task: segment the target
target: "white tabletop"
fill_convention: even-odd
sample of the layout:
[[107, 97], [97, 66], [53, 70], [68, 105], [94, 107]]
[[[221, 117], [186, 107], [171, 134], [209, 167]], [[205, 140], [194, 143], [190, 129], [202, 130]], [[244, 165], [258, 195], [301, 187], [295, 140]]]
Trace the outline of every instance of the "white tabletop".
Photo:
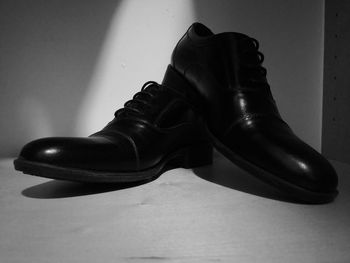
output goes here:
[[169, 171], [150, 183], [128, 188], [122, 188], [117, 186], [97, 188], [80, 184], [53, 180], [22, 174], [14, 170], [10, 159], [0, 161], [0, 262], [8, 263], [75, 262], [204, 262], [333, 262], [350, 262], [350, 165], [333, 162], [339, 174], [340, 183], [339, 188], [340, 194], [334, 203], [323, 205], [309, 205], [286, 202], [270, 187], [261, 183], [220, 156], [216, 156], [214, 165], [193, 170], [177, 169]]

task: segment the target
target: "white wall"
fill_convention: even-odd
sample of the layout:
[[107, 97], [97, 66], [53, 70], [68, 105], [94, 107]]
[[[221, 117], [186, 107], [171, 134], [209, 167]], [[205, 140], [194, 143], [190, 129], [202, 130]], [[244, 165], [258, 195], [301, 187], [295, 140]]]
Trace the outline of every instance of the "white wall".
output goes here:
[[97, 3], [91, 0], [64, 1], [58, 0], [47, 1], [37, 0], [29, 4], [23, 0], [5, 0], [0, 3], [0, 39], [0, 118], [1, 135], [0, 140], [0, 156], [15, 155], [23, 144], [35, 138], [46, 136], [84, 136], [100, 129], [112, 119], [114, 111], [118, 109], [140, 89], [142, 84], [148, 80], [161, 80], [169, 60], [171, 52], [177, 41], [193, 21], [202, 21], [216, 32], [227, 31], [240, 31], [258, 39], [265, 55], [269, 81], [282, 114], [299, 136], [320, 150], [321, 133], [322, 69], [323, 47], [323, 1], [299, 1], [222, 0], [217, 1], [203, 0], [154, 0], [102, 1]]
[[77, 134], [90, 134], [102, 127], [112, 118], [115, 110], [119, 108], [137, 92], [141, 89], [143, 83], [149, 80], [161, 81], [170, 59], [171, 53], [177, 42], [187, 28], [193, 21], [194, 14], [191, 2], [187, 0], [167, 1], [152, 0], [144, 1], [131, 0], [122, 2], [111, 22], [96, 67], [79, 112], [79, 117], [75, 129]]

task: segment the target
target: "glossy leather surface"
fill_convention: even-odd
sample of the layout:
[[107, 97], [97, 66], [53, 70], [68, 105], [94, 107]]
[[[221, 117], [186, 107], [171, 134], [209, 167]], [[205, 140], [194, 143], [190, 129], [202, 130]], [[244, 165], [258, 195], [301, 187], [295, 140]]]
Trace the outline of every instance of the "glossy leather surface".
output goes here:
[[86, 138], [75, 138], [57, 137], [45, 138], [33, 141], [24, 146], [19, 157], [32, 162], [55, 165], [61, 167], [112, 172], [132, 172], [147, 169], [155, 165], [168, 155], [182, 148], [207, 142], [207, 137], [203, 131], [203, 121], [194, 108], [195, 102], [189, 102], [186, 97], [186, 92], [180, 87], [170, 88], [152, 82], [143, 92], [139, 92], [123, 109], [116, 112], [115, 117], [107, 126], [100, 131]]
[[238, 155], [253, 164], [291, 183], [312, 191], [321, 192], [335, 191], [337, 187], [337, 175], [330, 163], [320, 154], [298, 138], [280, 116], [266, 79], [266, 71], [261, 65], [262, 55], [258, 50], [258, 43], [249, 37], [239, 33], [229, 33], [214, 34], [202, 24], [195, 23], [188, 30], [175, 47], [172, 57], [171, 66], [179, 73], [198, 91], [205, 106], [205, 116], [209, 133], [233, 154]]

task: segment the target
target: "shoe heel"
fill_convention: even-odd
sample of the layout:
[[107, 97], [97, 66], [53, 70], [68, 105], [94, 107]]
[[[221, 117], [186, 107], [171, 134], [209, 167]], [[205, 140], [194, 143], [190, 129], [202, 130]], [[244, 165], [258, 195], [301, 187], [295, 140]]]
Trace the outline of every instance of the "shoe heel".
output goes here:
[[213, 146], [209, 143], [202, 143], [204, 144], [195, 145], [184, 149], [180, 152], [171, 160], [170, 165], [175, 168], [192, 168], [207, 165], [212, 164], [213, 160]]

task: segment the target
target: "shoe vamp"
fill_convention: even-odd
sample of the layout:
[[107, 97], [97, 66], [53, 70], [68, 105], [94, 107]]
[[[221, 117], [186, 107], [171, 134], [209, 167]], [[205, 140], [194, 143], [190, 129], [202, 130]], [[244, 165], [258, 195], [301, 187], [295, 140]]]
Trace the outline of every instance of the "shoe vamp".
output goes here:
[[288, 181], [302, 186], [309, 187], [315, 181], [319, 182], [321, 177], [327, 177], [327, 174], [332, 174], [333, 170], [328, 161], [320, 154], [311, 147], [296, 136], [286, 124], [277, 119], [263, 119], [255, 121], [253, 120], [243, 125], [238, 125], [234, 128], [220, 141], [233, 152], [249, 162], [263, 169]]

